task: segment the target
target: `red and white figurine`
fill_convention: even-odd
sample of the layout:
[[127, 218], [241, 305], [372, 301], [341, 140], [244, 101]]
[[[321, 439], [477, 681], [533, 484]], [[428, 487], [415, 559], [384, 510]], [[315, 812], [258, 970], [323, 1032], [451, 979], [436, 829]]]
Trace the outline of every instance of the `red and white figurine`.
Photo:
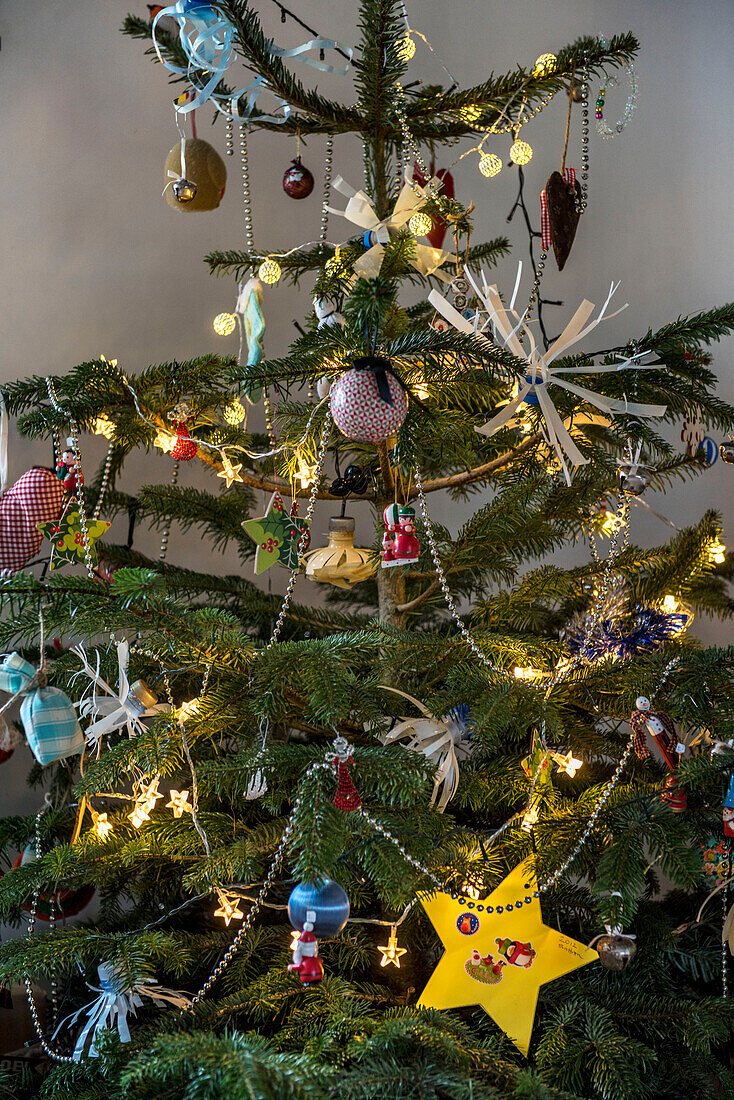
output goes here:
[[293, 962], [288, 965], [288, 970], [298, 974], [300, 980], [303, 985], [317, 984], [324, 978], [324, 971], [322, 962], [318, 955], [318, 943], [313, 931], [316, 914], [313, 910], [308, 910], [306, 914], [307, 918], [303, 925], [303, 929], [296, 943], [293, 954]]
[[420, 545], [415, 533], [415, 510], [407, 505], [392, 504], [387, 506], [384, 512], [385, 532], [382, 543], [382, 567], [387, 568], [417, 562], [420, 554]]
[[81, 470], [77, 471], [71, 439], [67, 440], [67, 447], [62, 453], [56, 465], [56, 475], [66, 493], [73, 497], [83, 484], [83, 475]]

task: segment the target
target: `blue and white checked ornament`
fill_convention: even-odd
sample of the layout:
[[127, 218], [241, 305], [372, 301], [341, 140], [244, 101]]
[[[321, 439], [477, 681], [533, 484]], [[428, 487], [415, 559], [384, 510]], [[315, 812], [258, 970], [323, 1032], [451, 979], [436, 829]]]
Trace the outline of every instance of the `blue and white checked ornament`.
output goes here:
[[72, 702], [64, 692], [54, 687], [46, 687], [32, 690], [26, 695], [21, 706], [20, 715], [29, 746], [40, 765], [45, 765], [66, 757], [80, 754], [84, 748], [84, 737]]
[[11, 695], [16, 695], [26, 689], [34, 678], [36, 671], [33, 665], [24, 659], [17, 653], [12, 653], [5, 656], [0, 667], [0, 690], [4, 691]]

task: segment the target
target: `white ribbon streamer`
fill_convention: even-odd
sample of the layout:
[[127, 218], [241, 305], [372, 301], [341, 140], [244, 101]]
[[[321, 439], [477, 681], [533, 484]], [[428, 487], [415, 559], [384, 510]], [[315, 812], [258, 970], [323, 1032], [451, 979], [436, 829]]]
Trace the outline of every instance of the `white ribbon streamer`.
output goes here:
[[435, 806], [438, 812], [443, 812], [457, 791], [459, 783], [459, 760], [467, 758], [470, 751], [469, 745], [464, 739], [466, 730], [462, 722], [451, 715], [441, 718], [434, 717], [422, 703], [406, 692], [381, 684], [382, 689], [390, 691], [402, 697], [414, 705], [426, 717], [403, 719], [380, 739], [385, 746], [404, 740], [408, 749], [422, 753], [436, 768], [436, 777], [430, 805]]
[[[353, 265], [355, 275], [368, 280], [377, 277], [381, 269], [386, 245], [390, 239], [390, 230], [401, 229], [441, 186], [441, 181], [433, 177], [423, 188], [412, 179], [406, 168], [405, 182], [391, 214], [385, 219], [378, 219], [371, 200], [364, 190], [356, 191], [339, 175], [335, 180], [332, 187], [348, 199], [346, 208], [342, 210], [329, 206], [325, 207], [329, 212], [343, 217], [362, 229], [371, 233], [375, 242]], [[414, 256], [409, 259], [410, 264], [422, 275], [427, 276], [433, 274], [450, 258], [450, 254], [441, 249], [416, 243]]]
[[[513, 310], [505, 309], [496, 286], [488, 286], [482, 273], [482, 289], [469, 274], [468, 279], [486, 311], [497, 341], [518, 358], [527, 361], [529, 370], [524, 379], [517, 379], [515, 392], [506, 405], [491, 420], [475, 429], [480, 434], [492, 436], [510, 421], [523, 403], [537, 404], [543, 417], [546, 438], [559, 460], [567, 484], [571, 484], [572, 475], [566, 460], [574, 466], [586, 465], [589, 460], [579, 449], [563, 422], [549, 395], [549, 387], [554, 384], [591, 404], [607, 415], [628, 414], [644, 417], [664, 416], [666, 406], [646, 404], [617, 399], [598, 394], [563, 377], [567, 374], [596, 374], [621, 370], [633, 365], [638, 369], [657, 369], [657, 364], [640, 364], [639, 359], [648, 352], [644, 352], [621, 358], [617, 363], [552, 368], [551, 364], [584, 338], [604, 319], [610, 319], [627, 308], [627, 304], [609, 315], [607, 310], [618, 285], [612, 283], [606, 299], [597, 316], [590, 321], [595, 305], [586, 299], [582, 302], [560, 335], [547, 351], [541, 351], [525, 321], [526, 314], [520, 316]], [[435, 289], [428, 294], [428, 301], [458, 331], [473, 336], [490, 351], [496, 351], [496, 344], [487, 339]], [[524, 347], [522, 339], [527, 340], [529, 351]]]
[[64, 1023], [71, 1027], [86, 1013], [88, 1018], [76, 1042], [73, 1054], [74, 1061], [78, 1062], [85, 1051], [89, 1037], [91, 1041], [88, 1051], [89, 1057], [99, 1057], [96, 1043], [99, 1032], [105, 1029], [116, 1027], [122, 1042], [129, 1042], [131, 1037], [128, 1022], [128, 1016], [136, 1016], [136, 1009], [143, 1006], [143, 997], [147, 997], [156, 1004], [162, 1006], [166, 1004], [180, 1008], [186, 1007], [190, 998], [188, 994], [158, 985], [153, 979], [146, 979], [122, 992], [116, 993], [113, 988], [115, 972], [111, 964], [102, 964], [98, 967], [99, 987], [89, 986], [92, 991], [100, 994], [97, 998], [61, 1021], [54, 1033], [54, 1039]]
[[72, 651], [81, 660], [83, 667], [79, 675], [85, 673], [91, 681], [78, 705], [81, 717], [89, 718], [91, 722], [85, 732], [85, 738], [92, 747], [99, 747], [104, 736], [127, 725], [129, 738], [135, 737], [146, 730], [141, 718], [152, 716], [168, 708], [166, 704], [145, 705], [131, 692], [127, 672], [130, 645], [124, 641], [117, 644], [118, 666], [118, 690], [113, 689], [99, 674], [99, 654], [97, 654], [97, 669], [93, 668], [82, 645], [73, 647]]

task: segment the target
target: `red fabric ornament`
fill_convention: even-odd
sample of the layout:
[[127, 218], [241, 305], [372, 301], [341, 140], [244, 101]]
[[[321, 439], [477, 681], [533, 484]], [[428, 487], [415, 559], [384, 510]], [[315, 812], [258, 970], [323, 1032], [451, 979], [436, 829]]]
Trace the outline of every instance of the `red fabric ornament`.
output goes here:
[[[55, 916], [64, 918], [79, 914], [91, 901], [95, 893], [94, 886], [85, 886], [77, 889], [60, 889], [53, 894], [54, 910]], [[36, 918], [47, 923], [51, 917], [51, 900], [50, 895], [39, 895], [36, 911]], [[28, 845], [12, 864], [12, 868], [17, 868], [34, 861], [36, 857], [33, 845]], [[31, 902], [21, 904], [25, 912], [31, 912]]]
[[13, 573], [21, 569], [36, 557], [42, 545], [43, 537], [36, 524], [57, 520], [61, 514], [64, 491], [61, 484], [52, 470], [42, 467], [34, 467], [23, 475], [17, 482], [0, 497], [0, 571]]
[[302, 165], [300, 156], [295, 158], [283, 176], [282, 186], [285, 193], [294, 199], [299, 200], [307, 197], [312, 193], [314, 186], [314, 178], [309, 169]]
[[197, 443], [192, 438], [184, 422], [179, 422], [174, 425], [174, 429], [176, 433], [176, 441], [173, 445], [171, 451], [172, 458], [184, 461], [188, 461], [194, 458], [197, 452]]
[[336, 761], [335, 764], [338, 780], [337, 790], [333, 803], [337, 808], [343, 811], [352, 811], [361, 808], [361, 798], [354, 784], [347, 765], [354, 763], [353, 758], [349, 757], [347, 762]]
[[[433, 229], [426, 235], [430, 245], [435, 248], [441, 248], [447, 231], [447, 223], [441, 218], [433, 217]], [[442, 180], [443, 185], [440, 193], [448, 198], [455, 198], [454, 178], [448, 169], [439, 169], [435, 174], [438, 179]], [[414, 163], [413, 178], [419, 185], [424, 186], [426, 182], [425, 178], [418, 165]]]

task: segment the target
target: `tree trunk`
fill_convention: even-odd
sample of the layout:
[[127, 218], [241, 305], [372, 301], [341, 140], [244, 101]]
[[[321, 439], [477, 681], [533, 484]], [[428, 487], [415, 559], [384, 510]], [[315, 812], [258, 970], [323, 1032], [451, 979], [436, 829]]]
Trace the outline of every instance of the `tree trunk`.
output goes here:
[[397, 611], [397, 606], [405, 602], [405, 581], [401, 567], [385, 568], [379, 566], [377, 572], [377, 582], [379, 606], [379, 617], [380, 621], [401, 629], [405, 626], [406, 613]]

